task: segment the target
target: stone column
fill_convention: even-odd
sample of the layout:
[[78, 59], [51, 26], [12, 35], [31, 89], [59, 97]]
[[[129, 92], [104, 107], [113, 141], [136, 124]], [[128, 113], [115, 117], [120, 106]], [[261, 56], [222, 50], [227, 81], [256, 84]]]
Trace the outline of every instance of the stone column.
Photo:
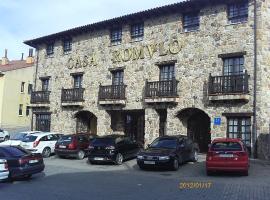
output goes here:
[[101, 135], [99, 136], [111, 134], [113, 132], [111, 128], [111, 118], [109, 114], [109, 113], [104, 110], [101, 111], [100, 110], [97, 116], [97, 135]]
[[187, 124], [185, 120], [182, 120], [182, 121], [178, 118], [176, 114], [172, 109], [168, 109], [167, 115], [166, 132], [167, 135], [187, 135], [187, 129], [186, 124]]
[[155, 109], [150, 108], [146, 108], [145, 111], [145, 137], [144, 135], [145, 141], [145, 145], [146, 145], [152, 142], [155, 138], [159, 137], [159, 124], [160, 120], [159, 119], [159, 115]]

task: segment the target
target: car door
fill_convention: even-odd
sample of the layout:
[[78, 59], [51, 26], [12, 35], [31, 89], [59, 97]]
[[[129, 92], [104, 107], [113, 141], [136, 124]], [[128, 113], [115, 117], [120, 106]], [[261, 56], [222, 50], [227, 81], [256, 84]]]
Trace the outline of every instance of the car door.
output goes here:
[[45, 147], [50, 147], [47, 135], [46, 136], [42, 136], [39, 140], [39, 143], [37, 147], [41, 153]]
[[133, 142], [130, 138], [126, 137], [128, 138], [125, 138], [127, 153], [128, 153], [128, 157], [131, 158], [136, 156], [139, 150], [139, 148], [138, 144], [134, 141]]
[[84, 135], [78, 135], [78, 139], [79, 149], [80, 149], [85, 151], [88, 147], [89, 146], [89, 142], [88, 138]]
[[116, 140], [116, 144], [117, 152], [121, 153], [125, 159], [126, 157], [127, 159], [128, 155], [127, 146], [125, 140], [122, 138], [117, 138]]
[[178, 143], [177, 152], [178, 156], [180, 156], [184, 162], [185, 161], [187, 160], [187, 153], [186, 140], [184, 138], [180, 138], [182, 139], [179, 139]]
[[49, 146], [50, 148], [52, 153], [54, 153], [55, 147], [56, 141], [57, 143], [58, 137], [56, 135], [52, 134], [47, 136], [48, 140], [48, 144], [51, 146]]

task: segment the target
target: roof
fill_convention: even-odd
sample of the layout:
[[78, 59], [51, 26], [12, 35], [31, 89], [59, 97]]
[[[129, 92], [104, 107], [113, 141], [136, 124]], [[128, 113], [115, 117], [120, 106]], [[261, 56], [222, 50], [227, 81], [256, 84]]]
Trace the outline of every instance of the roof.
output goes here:
[[28, 64], [27, 62], [26, 64], [26, 60], [12, 60], [14, 61], [9, 61], [9, 63], [5, 65], [1, 65], [1, 62], [0, 65], [0, 72], [3, 72], [15, 70], [29, 67], [33, 67], [33, 63]]
[[202, 6], [211, 4], [211, 5], [223, 2], [226, 2], [230, 0], [182, 0], [181, 2], [154, 8], [134, 13], [125, 15], [107, 20], [102, 21], [70, 29], [56, 33], [41, 37], [29, 40], [24, 41], [24, 43], [30, 46], [35, 47], [39, 44], [57, 39], [62, 39], [66, 37], [69, 37], [73, 35], [77, 35], [95, 30], [104, 29], [104, 28], [123, 23], [133, 22], [139, 19], [147, 19], [153, 17], [155, 17], [182, 11], [186, 12], [189, 11], [194, 11], [198, 10]]

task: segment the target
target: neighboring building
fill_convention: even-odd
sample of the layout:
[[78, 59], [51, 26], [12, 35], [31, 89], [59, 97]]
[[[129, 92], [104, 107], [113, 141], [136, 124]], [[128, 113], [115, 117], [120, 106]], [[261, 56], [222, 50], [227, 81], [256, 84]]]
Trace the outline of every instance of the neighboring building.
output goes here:
[[34, 127], [39, 130], [49, 130], [69, 133], [78, 132], [89, 132], [101, 135], [114, 132], [126, 134], [143, 143], [147, 144], [160, 135], [169, 134], [186, 134], [198, 143], [202, 151], [206, 151], [211, 139], [218, 137], [241, 137], [249, 148], [255, 146], [257, 135], [263, 133], [269, 133], [270, 111], [270, 91], [269, 80], [270, 74], [269, 45], [270, 13], [268, 1], [240, 0], [188, 0], [175, 4], [148, 10], [68, 30], [24, 42], [31, 46], [37, 48], [37, 69], [35, 90], [33, 97]]
[[7, 55], [7, 50], [5, 51], [5, 55], [2, 59], [0, 63], [0, 127], [11, 132], [31, 129], [30, 99], [30, 95], [32, 90], [33, 81], [34, 67], [33, 49], [30, 49], [28, 57], [23, 61], [23, 55], [21, 60], [9, 61]]

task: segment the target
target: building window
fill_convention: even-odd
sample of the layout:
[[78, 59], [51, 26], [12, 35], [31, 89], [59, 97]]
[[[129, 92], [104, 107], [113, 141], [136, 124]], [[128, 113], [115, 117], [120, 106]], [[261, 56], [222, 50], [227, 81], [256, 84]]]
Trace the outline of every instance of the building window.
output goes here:
[[144, 23], [137, 23], [132, 25], [131, 26], [131, 36], [132, 40], [137, 41], [139, 41], [143, 39], [144, 33]]
[[244, 2], [228, 5], [228, 18], [230, 23], [237, 23], [246, 22], [248, 18], [248, 3], [249, 2], [245, 1]]
[[49, 91], [49, 79], [48, 78], [40, 80], [42, 81], [42, 91]]
[[31, 94], [33, 87], [33, 85], [32, 84], [28, 84], [28, 94]]
[[82, 74], [75, 74], [77, 75], [73, 75], [74, 83], [74, 88], [82, 88], [82, 84], [83, 76]]
[[22, 82], [21, 85], [21, 93], [25, 92], [24, 91], [25, 82]]
[[223, 75], [226, 76], [236, 75], [240, 75], [244, 73], [244, 58], [242, 55], [241, 57], [225, 58], [223, 60]]
[[228, 117], [227, 120], [227, 134], [229, 138], [240, 138], [249, 148], [251, 144], [251, 118], [249, 117]]
[[29, 116], [30, 111], [30, 107], [28, 106], [26, 106], [26, 116]]
[[46, 113], [42, 114], [36, 114], [36, 130], [39, 131], [50, 132], [51, 119], [51, 115], [49, 112], [48, 114]]
[[113, 71], [112, 74], [112, 85], [122, 85], [123, 83], [124, 71], [122, 70], [118, 70], [120, 71]]
[[52, 55], [54, 52], [54, 43], [49, 43], [48, 45], [47, 43], [46, 51], [47, 55]]
[[168, 64], [160, 66], [160, 81], [166, 81], [173, 80], [175, 77], [175, 64]]
[[70, 39], [64, 39], [63, 42], [63, 50], [64, 52], [68, 52], [72, 50], [72, 39], [68, 38]]
[[23, 112], [23, 104], [19, 104], [19, 116], [22, 116]]
[[199, 12], [195, 13], [193, 13], [185, 14], [183, 17], [183, 23], [184, 31], [186, 32], [199, 30], [200, 22]]
[[111, 43], [112, 45], [116, 45], [121, 44], [122, 40], [122, 28], [120, 27], [118, 28], [113, 28], [111, 31]]

